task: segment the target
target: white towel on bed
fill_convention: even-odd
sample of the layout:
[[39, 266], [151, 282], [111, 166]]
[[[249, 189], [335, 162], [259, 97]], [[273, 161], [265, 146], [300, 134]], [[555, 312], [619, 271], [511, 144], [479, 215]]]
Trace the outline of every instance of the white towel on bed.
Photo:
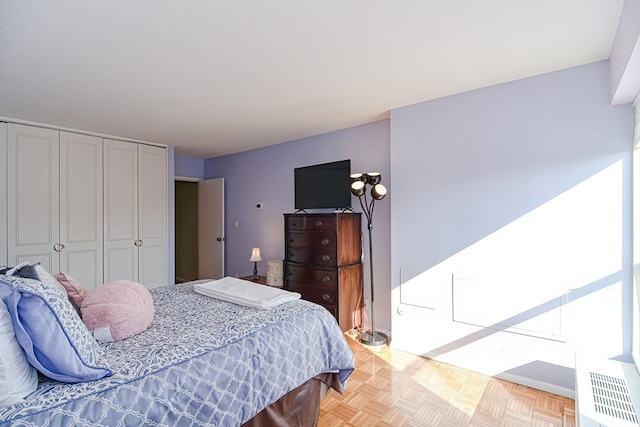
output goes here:
[[255, 283], [245, 280], [232, 277], [224, 277], [224, 278], [204, 283], [198, 283], [193, 285], [194, 291], [203, 295], [246, 306], [257, 308], [266, 309], [297, 299], [301, 297], [299, 293], [287, 291]]

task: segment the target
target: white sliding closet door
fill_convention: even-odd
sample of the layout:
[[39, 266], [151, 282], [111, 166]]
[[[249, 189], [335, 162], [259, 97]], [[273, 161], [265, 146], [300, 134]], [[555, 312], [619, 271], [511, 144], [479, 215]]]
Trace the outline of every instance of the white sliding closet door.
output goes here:
[[103, 282], [103, 217], [102, 208], [103, 204], [102, 177], [102, 139], [97, 137], [60, 132], [60, 243], [65, 247], [60, 253], [60, 270], [70, 274], [86, 287], [91, 290]]
[[8, 127], [7, 123], [0, 122], [0, 265], [4, 265], [8, 264], [7, 256], [7, 131]]
[[104, 192], [104, 233], [105, 251], [104, 262], [105, 282], [120, 280], [138, 281], [137, 242], [138, 238], [137, 171], [137, 144], [111, 140], [104, 140], [104, 177], [105, 183]]
[[7, 222], [6, 234], [7, 250], [7, 265], [14, 265], [26, 261], [33, 263], [40, 262], [52, 274], [62, 271], [69, 273], [90, 289], [103, 282], [102, 260], [102, 139], [95, 137], [24, 125], [8, 124], [5, 148], [6, 156], [4, 161], [3, 176], [7, 183], [5, 201]]
[[166, 148], [139, 144], [138, 149], [138, 196], [139, 264], [139, 281], [149, 287], [167, 285], [167, 169]]
[[58, 272], [60, 267], [58, 253], [56, 249], [60, 250], [59, 243], [59, 131], [15, 124], [8, 124], [7, 165], [7, 199], [8, 265], [14, 265], [26, 261], [33, 263], [40, 262], [49, 272]]
[[139, 282], [150, 288], [168, 284], [167, 275], [167, 166], [166, 148], [111, 140], [104, 140], [105, 211], [105, 281], [128, 280]]

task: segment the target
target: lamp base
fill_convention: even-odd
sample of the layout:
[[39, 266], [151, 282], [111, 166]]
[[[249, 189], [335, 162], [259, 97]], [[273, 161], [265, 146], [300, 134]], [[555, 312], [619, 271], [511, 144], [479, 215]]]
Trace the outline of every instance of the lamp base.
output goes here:
[[254, 267], [253, 274], [251, 280], [254, 281], [258, 281], [259, 279], [257, 268], [257, 262], [254, 262]]
[[363, 331], [360, 336], [360, 342], [365, 345], [372, 346], [382, 346], [387, 344], [387, 336], [383, 333], [375, 331]]

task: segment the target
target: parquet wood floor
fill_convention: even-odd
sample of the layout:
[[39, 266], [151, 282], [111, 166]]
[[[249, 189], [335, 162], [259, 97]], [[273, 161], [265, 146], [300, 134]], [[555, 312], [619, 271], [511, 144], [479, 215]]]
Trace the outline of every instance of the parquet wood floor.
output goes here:
[[376, 348], [364, 346], [357, 342], [355, 336], [347, 334], [347, 339], [356, 357], [356, 369], [349, 379], [346, 392], [343, 396], [334, 392], [322, 400], [318, 427], [456, 427], [575, 427], [575, 404], [574, 400], [459, 368], [447, 364], [384, 347]]

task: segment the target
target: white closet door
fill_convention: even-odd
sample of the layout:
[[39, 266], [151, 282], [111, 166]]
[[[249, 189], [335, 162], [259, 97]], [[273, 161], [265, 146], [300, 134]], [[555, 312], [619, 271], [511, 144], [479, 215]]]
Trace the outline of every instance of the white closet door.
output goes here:
[[103, 143], [104, 155], [104, 281], [125, 280], [138, 281], [138, 247], [136, 243], [138, 239], [138, 195], [137, 176], [138, 172], [137, 151], [137, 144], [104, 139]]
[[167, 285], [167, 165], [166, 148], [140, 144], [138, 148], [138, 202], [139, 256], [139, 282], [150, 288]]
[[59, 257], [53, 245], [59, 245], [59, 131], [14, 124], [8, 124], [7, 151], [7, 178], [8, 184], [7, 191], [8, 209], [7, 213], [8, 253], [8, 264], [13, 265], [26, 261], [34, 263], [39, 261], [50, 273], [59, 271]]
[[102, 210], [103, 202], [102, 179], [102, 139], [97, 137], [61, 132], [60, 137], [60, 242], [65, 248], [60, 254], [60, 270], [68, 273], [90, 290], [103, 283], [103, 223]]
[[7, 123], [0, 122], [0, 265], [5, 265], [8, 263], [7, 258]]

